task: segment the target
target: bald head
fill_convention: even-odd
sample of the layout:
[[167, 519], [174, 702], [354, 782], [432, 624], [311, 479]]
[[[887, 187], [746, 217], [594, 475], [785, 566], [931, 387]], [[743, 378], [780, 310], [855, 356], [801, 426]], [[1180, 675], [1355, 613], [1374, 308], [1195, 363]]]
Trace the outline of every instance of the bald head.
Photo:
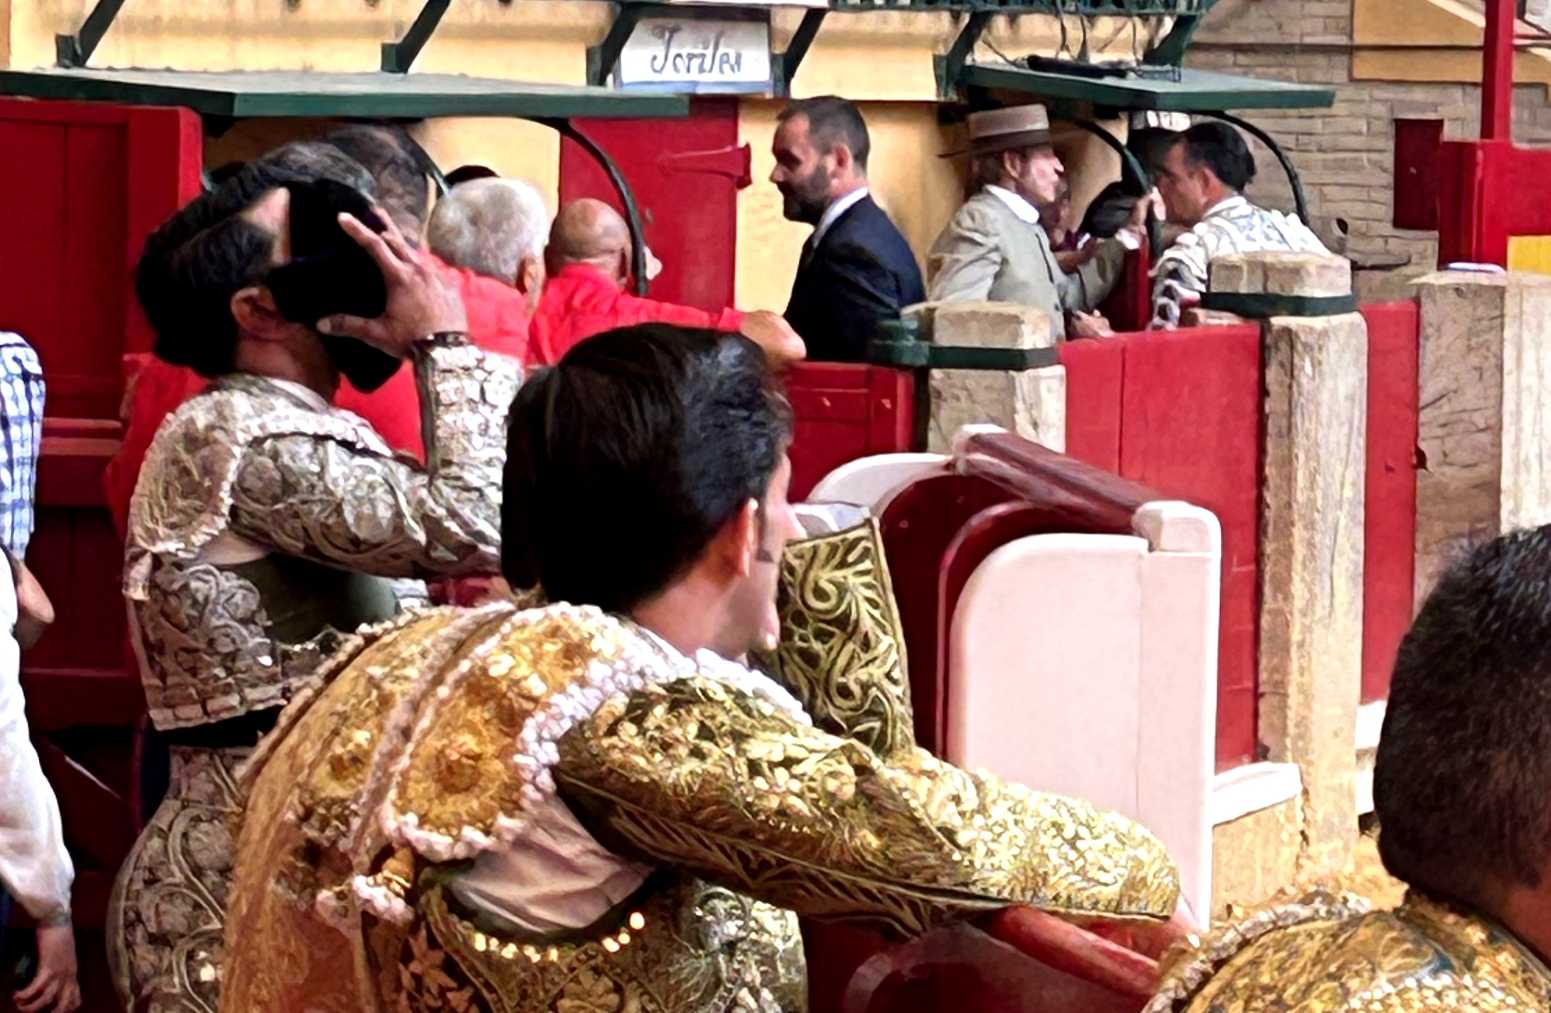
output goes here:
[[583, 198], [564, 206], [556, 217], [552, 229], [547, 253], [552, 271], [571, 263], [586, 263], [614, 273], [622, 283], [628, 271], [632, 249], [628, 227], [621, 215], [605, 202], [589, 198]]

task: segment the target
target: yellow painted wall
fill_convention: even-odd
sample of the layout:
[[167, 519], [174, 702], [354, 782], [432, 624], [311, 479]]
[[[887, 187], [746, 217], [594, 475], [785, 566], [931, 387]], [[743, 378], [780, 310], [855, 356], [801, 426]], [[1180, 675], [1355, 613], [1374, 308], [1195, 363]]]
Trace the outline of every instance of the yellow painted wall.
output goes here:
[[[794, 93], [801, 96], [838, 92], [861, 102], [874, 140], [871, 172], [874, 191], [921, 258], [963, 197], [962, 165], [936, 156], [960, 141], [938, 127], [933, 55], [946, 52], [963, 21], [946, 14], [871, 11], [830, 15], [799, 73]], [[376, 70], [381, 42], [399, 38], [421, 8], [424, 0], [296, 0], [294, 10], [288, 0], [133, 0], [125, 5], [91, 61], [96, 66], [174, 67], [185, 70], [265, 69]], [[511, 4], [455, 2], [416, 64], [416, 71], [459, 73], [563, 84], [585, 83], [585, 48], [603, 40], [613, 7], [598, 0], [517, 0]], [[767, 181], [772, 165], [769, 149], [779, 102], [755, 98], [741, 103], [740, 135], [754, 150], [754, 186], [739, 194], [736, 302], [743, 307], [783, 308], [807, 228], [782, 219], [779, 195]], [[415, 127], [415, 135], [444, 169], [474, 161], [535, 182], [554, 205], [558, 188], [559, 141], [551, 130], [519, 121], [479, 118], [434, 120]], [[1133, 25], [1128, 19], [1028, 16], [995, 18], [975, 56], [988, 62], [1001, 53], [1076, 54], [1085, 43], [1091, 56], [1127, 54], [1169, 27], [1167, 21]], [[0, 0], [0, 64], [20, 69], [53, 64], [55, 34], [74, 32], [96, 0]], [[250, 157], [283, 141], [322, 133], [328, 124], [289, 120], [245, 121], [206, 145], [207, 164]], [[1065, 151], [1080, 205], [1118, 172], [1118, 160], [1096, 142], [1084, 139]], [[796, 10], [774, 13], [773, 46], [783, 50], [801, 15]]]
[[[1479, 5], [1457, 0], [1404, 0], [1406, 16], [1396, 17], [1396, 0], [1353, 0], [1353, 79], [1422, 82], [1480, 83], [1482, 72], [1482, 56], [1479, 48], [1484, 42], [1484, 15]], [[1517, 51], [1514, 60], [1515, 82], [1551, 84], [1551, 48], [1539, 47]], [[1366, 46], [1405, 47], [1399, 48], [1362, 48]]]
[[1510, 236], [1508, 245], [1507, 267], [1509, 271], [1523, 271], [1551, 275], [1551, 236]]

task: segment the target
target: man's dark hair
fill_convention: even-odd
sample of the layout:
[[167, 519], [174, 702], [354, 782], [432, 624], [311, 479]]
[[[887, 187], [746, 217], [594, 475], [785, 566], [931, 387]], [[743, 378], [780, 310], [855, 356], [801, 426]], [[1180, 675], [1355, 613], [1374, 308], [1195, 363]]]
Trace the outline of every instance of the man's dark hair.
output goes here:
[[1505, 535], [1476, 548], [1448, 569], [1425, 602], [1399, 647], [1375, 766], [1374, 793], [1381, 857], [1390, 874], [1424, 891], [1490, 910], [1506, 888], [1538, 886], [1551, 858], [1551, 525]]
[[804, 116], [808, 119], [810, 139], [821, 154], [829, 152], [838, 143], [845, 143], [858, 167], [865, 172], [870, 152], [870, 137], [864, 120], [856, 104], [846, 99], [835, 96], [820, 96], [795, 101], [786, 106], [778, 116], [778, 121], [783, 123], [798, 115]]
[[323, 140], [363, 166], [376, 182], [376, 199], [412, 241], [416, 240], [427, 218], [429, 208], [427, 167], [419, 148], [402, 128], [380, 125], [350, 125], [331, 132]]
[[240, 215], [265, 193], [290, 183], [330, 179], [370, 191], [373, 182], [365, 170], [334, 148], [314, 142], [289, 143], [232, 172], [221, 184], [195, 198], [158, 227], [147, 239], [135, 271], [136, 295], [156, 335], [153, 350], [158, 357], [212, 378], [234, 369], [238, 332], [230, 310], [231, 297], [243, 288], [260, 283], [272, 265], [275, 236]]
[[1253, 156], [1239, 132], [1228, 124], [1214, 121], [1196, 124], [1180, 135], [1178, 143], [1183, 143], [1185, 163], [1193, 168], [1206, 164], [1223, 184], [1236, 191], [1242, 191], [1254, 178], [1256, 170]]
[[503, 573], [514, 588], [541, 585], [549, 600], [592, 605], [608, 611], [625, 612], [662, 590], [696, 561], [715, 535], [751, 497], [762, 502], [790, 435], [790, 413], [756, 344], [741, 335], [661, 324], [647, 324], [604, 332], [576, 345], [552, 368], [538, 372], [519, 389], [509, 417], [502, 511]]
[[1083, 234], [1099, 238], [1111, 238], [1118, 234], [1129, 222], [1139, 198], [1133, 193], [1130, 184], [1124, 181], [1114, 181], [1109, 184], [1090, 202], [1078, 231]]
[[1170, 148], [1180, 141], [1182, 136], [1180, 132], [1160, 127], [1139, 127], [1129, 131], [1125, 144], [1126, 148], [1137, 158], [1150, 176], [1157, 176]]

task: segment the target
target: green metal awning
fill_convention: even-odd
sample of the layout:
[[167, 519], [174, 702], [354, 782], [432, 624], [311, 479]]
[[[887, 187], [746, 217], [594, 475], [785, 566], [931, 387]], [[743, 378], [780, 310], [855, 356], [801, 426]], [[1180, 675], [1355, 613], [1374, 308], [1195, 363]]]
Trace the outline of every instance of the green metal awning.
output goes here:
[[1328, 88], [1185, 68], [1179, 71], [1179, 80], [1145, 77], [1100, 77], [1033, 69], [1003, 64], [967, 63], [958, 74], [959, 84], [991, 89], [1017, 91], [1045, 98], [1058, 107], [1085, 103], [1118, 110], [1199, 113], [1249, 109], [1323, 108], [1334, 104], [1334, 91]]
[[267, 71], [205, 72], [166, 70], [73, 69], [0, 71], [0, 94], [45, 99], [99, 101], [136, 105], [185, 106], [205, 116], [234, 118], [273, 117], [417, 119], [450, 116], [478, 116], [553, 119], [577, 117], [686, 117], [689, 105], [685, 96], [623, 92], [602, 88], [527, 83], [502, 79], [426, 73]]

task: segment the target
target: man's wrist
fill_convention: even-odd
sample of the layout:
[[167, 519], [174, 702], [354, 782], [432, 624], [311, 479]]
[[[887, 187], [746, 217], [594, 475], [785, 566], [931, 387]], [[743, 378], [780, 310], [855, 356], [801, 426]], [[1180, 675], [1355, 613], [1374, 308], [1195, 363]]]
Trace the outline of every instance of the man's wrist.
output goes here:
[[42, 928], [53, 928], [69, 926], [72, 920], [70, 908], [66, 906], [38, 919], [38, 925]]

